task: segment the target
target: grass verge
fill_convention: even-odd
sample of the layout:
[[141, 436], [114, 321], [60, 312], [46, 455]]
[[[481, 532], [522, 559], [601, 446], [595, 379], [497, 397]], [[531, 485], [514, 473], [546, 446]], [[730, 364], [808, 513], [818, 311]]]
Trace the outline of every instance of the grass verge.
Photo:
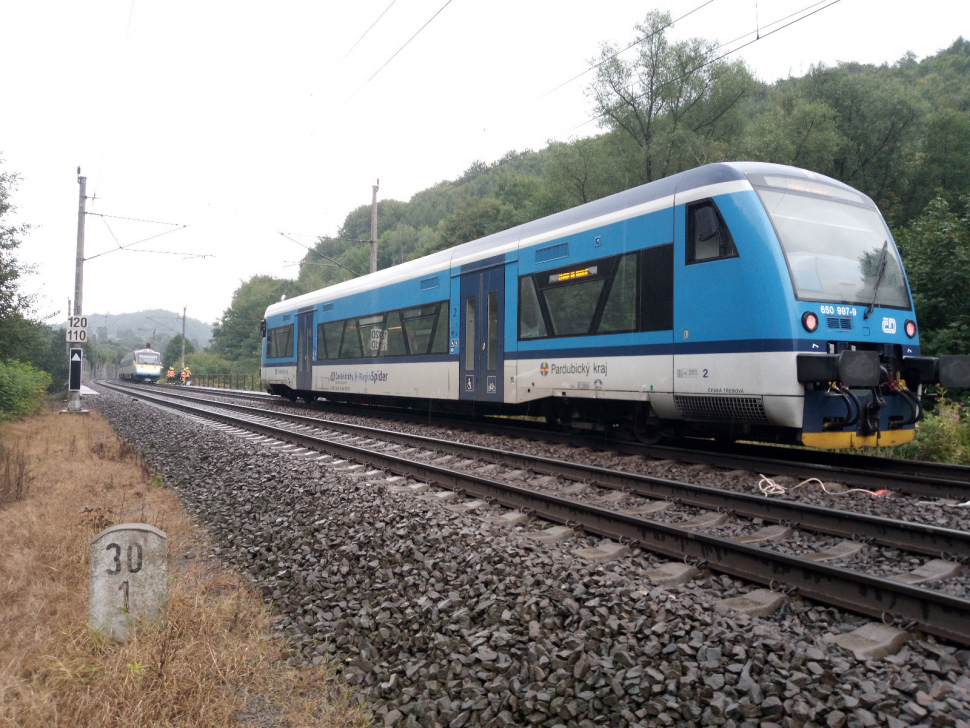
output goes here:
[[[368, 721], [323, 667], [297, 668], [284, 663], [284, 645], [271, 639], [271, 613], [239, 577], [208, 558], [206, 538], [182, 510], [178, 500], [131, 448], [117, 439], [107, 424], [95, 414], [87, 416], [43, 413], [32, 418], [0, 426], [0, 445], [25, 457], [30, 489], [0, 504], [0, 702], [0, 724], [30, 728], [37, 726], [367, 726]], [[109, 643], [87, 627], [88, 553], [91, 538], [108, 525], [143, 521], [166, 531], [169, 539], [169, 598], [165, 627], [141, 627], [126, 644]]]

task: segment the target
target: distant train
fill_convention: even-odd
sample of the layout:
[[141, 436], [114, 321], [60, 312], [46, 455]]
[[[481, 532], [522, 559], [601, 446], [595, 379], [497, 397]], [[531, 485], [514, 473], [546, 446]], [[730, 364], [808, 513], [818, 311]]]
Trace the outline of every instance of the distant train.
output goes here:
[[397, 404], [445, 411], [540, 415], [566, 429], [627, 428], [645, 442], [678, 435], [757, 439], [826, 448], [897, 445], [911, 440], [921, 412], [918, 391], [923, 384], [970, 387], [970, 356], [922, 357], [908, 282], [888, 228], [871, 198], [835, 180], [794, 167], [757, 163], [723, 163], [700, 167], [413, 261], [269, 306], [263, 322], [262, 383], [268, 391], [294, 398]]
[[121, 362], [119, 373], [119, 378], [135, 381], [145, 381], [156, 383], [162, 375], [162, 361], [161, 354], [149, 348], [135, 350], [126, 355]]

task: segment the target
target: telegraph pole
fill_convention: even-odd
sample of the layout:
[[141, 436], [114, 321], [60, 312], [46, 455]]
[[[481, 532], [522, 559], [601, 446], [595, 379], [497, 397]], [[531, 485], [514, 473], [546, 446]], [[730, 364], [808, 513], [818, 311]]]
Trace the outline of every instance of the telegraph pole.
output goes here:
[[[78, 317], [82, 315], [83, 265], [84, 259], [84, 233], [86, 198], [86, 177], [80, 175], [80, 167], [78, 167], [79, 199], [75, 280], [74, 315]], [[80, 391], [70, 389], [74, 385], [69, 385], [68, 412], [82, 412], [82, 407], [80, 395]], [[70, 360], [70, 346], [68, 346], [68, 352]]]
[[183, 307], [182, 326], [181, 356], [181, 361], [180, 372], [184, 370], [185, 366], [185, 343], [186, 321], [186, 314], [187, 306]]
[[376, 185], [372, 186], [373, 195], [372, 199], [371, 222], [371, 247], [370, 272], [374, 274], [377, 270], [377, 195], [379, 188], [379, 178]]
[[83, 263], [84, 259], [84, 233], [86, 198], [86, 177], [80, 175], [80, 167], [78, 167], [79, 197], [76, 262], [74, 308], [74, 316], [82, 316]]

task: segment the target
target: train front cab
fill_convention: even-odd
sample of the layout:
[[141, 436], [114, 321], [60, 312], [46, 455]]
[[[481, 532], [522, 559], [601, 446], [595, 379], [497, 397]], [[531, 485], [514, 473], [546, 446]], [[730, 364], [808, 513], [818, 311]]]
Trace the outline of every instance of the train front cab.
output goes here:
[[938, 383], [951, 387], [970, 386], [970, 356], [920, 357], [918, 330], [910, 292], [901, 260], [885, 222], [870, 198], [831, 180], [765, 173], [747, 175], [766, 212], [783, 258], [782, 272], [787, 274], [789, 309], [795, 351], [795, 381], [804, 390], [799, 440], [802, 445], [827, 449], [900, 445], [912, 440], [921, 414], [920, 386]]
[[762, 206], [747, 180], [732, 167], [723, 177], [704, 184], [693, 178], [712, 173], [704, 168], [685, 173], [678, 185], [674, 211], [674, 251], [673, 392], [670, 404], [652, 397], [661, 417], [674, 419], [680, 432], [740, 439], [795, 441], [801, 422], [802, 392], [793, 377], [792, 326], [788, 302], [792, 295], [783, 274], [784, 261]]
[[674, 218], [675, 261], [674, 383], [672, 403], [654, 400], [661, 415], [681, 420], [681, 430], [740, 438], [790, 441], [822, 449], [898, 445], [912, 440], [919, 413], [919, 386], [935, 383], [953, 387], [970, 386], [970, 356], [932, 358], [920, 357], [918, 332], [905, 273], [887, 227], [870, 199], [840, 183], [799, 170], [773, 165], [729, 165], [747, 178], [699, 187], [691, 178], [697, 171], [685, 173], [678, 187]]

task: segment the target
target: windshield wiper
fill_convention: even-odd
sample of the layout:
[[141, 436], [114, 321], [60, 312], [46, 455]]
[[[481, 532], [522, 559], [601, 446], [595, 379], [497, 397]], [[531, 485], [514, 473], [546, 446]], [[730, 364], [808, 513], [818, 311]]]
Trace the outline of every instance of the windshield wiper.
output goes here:
[[879, 287], [883, 278], [886, 266], [888, 254], [888, 239], [884, 241], [878, 265], [876, 280], [874, 286], [872, 300], [863, 318], [868, 319], [872, 314], [876, 303]]

